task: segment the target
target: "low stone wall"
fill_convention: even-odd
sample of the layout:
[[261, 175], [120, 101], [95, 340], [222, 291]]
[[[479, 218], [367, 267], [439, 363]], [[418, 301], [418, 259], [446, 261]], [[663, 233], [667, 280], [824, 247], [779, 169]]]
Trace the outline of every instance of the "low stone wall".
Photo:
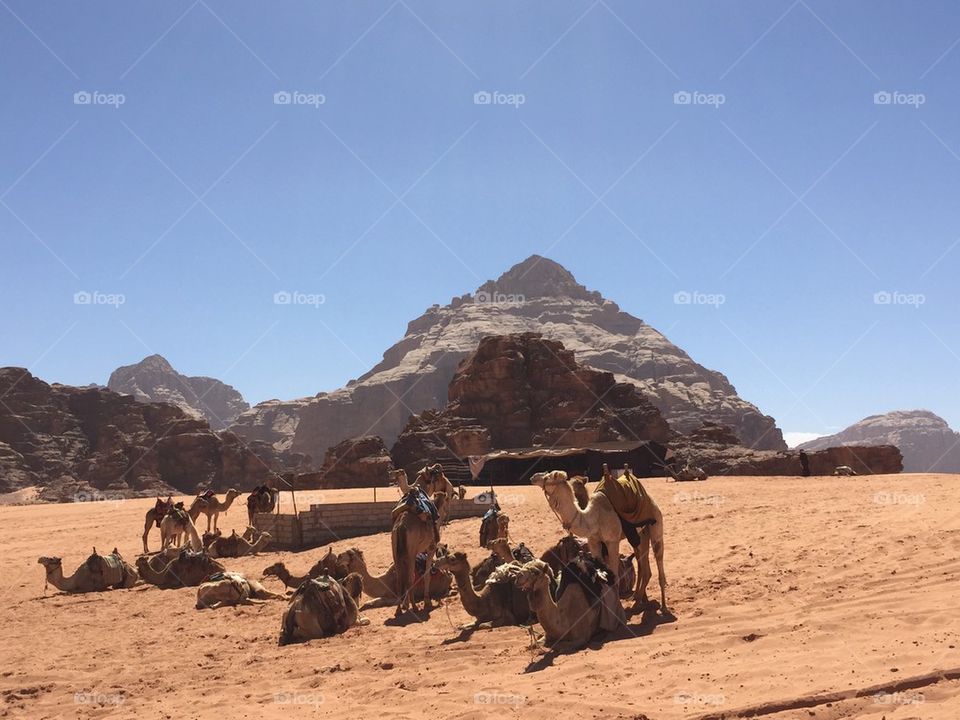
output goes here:
[[[392, 511], [398, 502], [393, 500], [377, 502], [334, 503], [311, 505], [310, 509], [302, 511], [298, 514], [256, 514], [254, 524], [259, 530], [269, 532], [273, 538], [270, 548], [283, 549], [302, 549], [319, 546], [338, 540], [389, 531], [392, 526]], [[490, 507], [490, 502], [483, 494], [476, 498], [452, 501], [449, 505], [448, 519], [453, 520], [482, 517]]]

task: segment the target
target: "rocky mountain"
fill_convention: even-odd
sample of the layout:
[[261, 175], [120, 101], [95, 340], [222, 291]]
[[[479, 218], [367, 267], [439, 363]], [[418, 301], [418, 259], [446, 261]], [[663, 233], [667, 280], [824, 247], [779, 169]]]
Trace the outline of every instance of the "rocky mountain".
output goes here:
[[0, 493], [39, 485], [42, 499], [62, 501], [128, 497], [170, 492], [191, 494], [204, 487], [221, 491], [228, 487], [248, 489], [267, 480], [272, 474], [304, 470], [304, 461], [289, 467], [269, 443], [244, 443], [231, 432], [215, 433], [204, 420], [193, 417], [176, 405], [140, 401], [107, 389], [75, 387], [45, 383], [22, 368], [8, 367], [0, 370]]
[[869, 416], [834, 435], [826, 436], [804, 443], [799, 447], [808, 450], [817, 450], [832, 446], [863, 445], [893, 445], [899, 448], [903, 456], [904, 472], [960, 472], [960, 434], [952, 430], [944, 419], [927, 410], [910, 410], [906, 411], [895, 411], [880, 415]]
[[205, 419], [214, 430], [226, 429], [240, 414], [250, 408], [240, 393], [232, 387], [216, 379], [202, 376], [191, 377], [180, 374], [161, 356], [156, 354], [147, 357], [138, 363], [116, 369], [110, 376], [107, 387], [116, 392], [132, 396], [141, 402], [162, 402], [176, 405], [190, 416]]
[[596, 369], [613, 373], [617, 381], [634, 385], [646, 395], [675, 431], [691, 432], [706, 419], [732, 427], [741, 443], [760, 449], [785, 450], [786, 446], [774, 420], [743, 399], [724, 375], [702, 367], [658, 331], [577, 282], [571, 273], [554, 261], [534, 255], [469, 294], [458, 297], [445, 306], [435, 305], [409, 324], [405, 336], [385, 352], [381, 362], [357, 380], [336, 391], [290, 402], [274, 401], [250, 409], [230, 427], [241, 436], [260, 439], [319, 458], [331, 446], [347, 438], [379, 434], [389, 445], [396, 439], [411, 415], [446, 405], [447, 387], [460, 361], [475, 350], [482, 339], [494, 335], [536, 332], [576, 353], [578, 360]]

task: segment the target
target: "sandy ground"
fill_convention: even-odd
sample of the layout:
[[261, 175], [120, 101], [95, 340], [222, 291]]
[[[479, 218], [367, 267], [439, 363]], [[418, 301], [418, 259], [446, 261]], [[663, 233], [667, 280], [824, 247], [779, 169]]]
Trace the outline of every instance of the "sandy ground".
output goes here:
[[[669, 598], [677, 620], [666, 623], [632, 614], [627, 627], [578, 653], [558, 656], [530, 651], [528, 631], [513, 627], [478, 631], [466, 638], [454, 627], [470, 621], [454, 595], [425, 621], [395, 625], [391, 608], [369, 610], [370, 624], [334, 638], [279, 649], [277, 639], [284, 600], [257, 607], [195, 611], [195, 589], [164, 591], [148, 586], [97, 594], [69, 596], [44, 588], [40, 554], [61, 555], [69, 574], [95, 546], [105, 552], [116, 546], [131, 561], [137, 556], [147, 500], [72, 505], [0, 507], [0, 614], [5, 639], [0, 648], [0, 715], [7, 717], [155, 718], [370, 717], [678, 718], [708, 716], [744, 717], [756, 705], [764, 718], [960, 719], [960, 680], [933, 681], [902, 692], [848, 700], [814, 699], [822, 693], [848, 692], [960, 666], [960, 475], [903, 475], [862, 478], [726, 478], [691, 484], [645, 482], [664, 511]], [[560, 537], [560, 526], [536, 487], [501, 489], [514, 537], [539, 551]], [[228, 568], [255, 574], [279, 558], [302, 573], [326, 548], [298, 553], [273, 553], [227, 561]], [[354, 544], [363, 549], [373, 572], [382, 572], [391, 560], [388, 534], [335, 543], [337, 552]], [[450, 523], [443, 540], [479, 561], [478, 519]], [[245, 509], [239, 503], [220, 523], [228, 529], [245, 525]], [[324, 500], [368, 498], [369, 491], [324, 492]], [[310, 493], [297, 496], [302, 508]]]

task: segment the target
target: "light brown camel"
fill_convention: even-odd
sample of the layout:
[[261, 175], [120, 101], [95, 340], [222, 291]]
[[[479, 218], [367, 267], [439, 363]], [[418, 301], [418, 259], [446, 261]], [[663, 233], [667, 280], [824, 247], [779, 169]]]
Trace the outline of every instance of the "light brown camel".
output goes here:
[[446, 524], [450, 508], [450, 501], [460, 496], [457, 490], [446, 476], [440, 463], [436, 463], [430, 466], [426, 466], [419, 471], [413, 486], [421, 488], [430, 498], [441, 492], [446, 496], [447, 503], [442, 509], [438, 506], [441, 524]]
[[165, 501], [158, 496], [156, 499], [155, 505], [146, 512], [145, 517], [144, 531], [142, 537], [144, 553], [148, 553], [148, 535], [152, 527], [155, 526], [159, 529], [162, 521], [165, 516], [174, 506], [173, 499], [169, 496]]
[[[167, 589], [191, 586], [197, 586], [214, 574], [225, 572], [224, 566], [204, 553], [194, 553], [183, 549], [176, 557], [168, 561], [161, 554], [153, 557], [141, 556], [137, 559], [137, 568], [141, 577], [145, 582], [156, 585], [161, 588]], [[159, 561], [159, 568], [153, 564]]]
[[265, 588], [257, 581], [235, 572], [224, 572], [213, 576], [208, 580], [200, 584], [197, 591], [196, 609], [215, 609], [222, 606], [249, 605], [260, 604], [271, 599], [284, 599], [285, 595], [271, 592]]
[[567, 586], [558, 600], [554, 599], [551, 587], [555, 582], [553, 572], [544, 561], [535, 560], [525, 564], [518, 570], [515, 582], [520, 589], [528, 594], [530, 607], [536, 614], [538, 621], [545, 630], [544, 645], [559, 652], [576, 650], [585, 646], [600, 628], [600, 610], [599, 601], [591, 596], [578, 584], [572, 583]]
[[307, 580], [316, 578], [322, 575], [329, 575], [340, 581], [347, 573], [338, 568], [338, 558], [334, 554], [331, 546], [325, 556], [312, 566], [305, 575], [297, 576], [291, 574], [283, 562], [277, 562], [263, 570], [263, 577], [272, 576], [276, 577], [288, 588], [297, 588]]
[[173, 507], [165, 516], [161, 522], [160, 528], [161, 534], [161, 549], [165, 549], [174, 544], [180, 547], [182, 538], [185, 533], [192, 549], [198, 552], [202, 550], [203, 546], [202, 541], [188, 512], [181, 508]]
[[[625, 536], [620, 517], [605, 494], [595, 491], [589, 498], [586, 508], [580, 509], [576, 503], [574, 490], [564, 471], [540, 472], [531, 477], [531, 482], [542, 489], [550, 506], [558, 516], [564, 529], [569, 533], [587, 538], [590, 551], [597, 558], [618, 558], [620, 541]], [[661, 613], [669, 614], [666, 602], [666, 577], [664, 567], [664, 539], [663, 516], [653, 499], [649, 498], [654, 518], [653, 524], [637, 529], [640, 542], [634, 548], [639, 570], [635, 595], [636, 602], [643, 605], [648, 603], [646, 589], [652, 574], [649, 559], [651, 543], [658, 568], [658, 576], [661, 592]], [[613, 572], [618, 583], [620, 570], [619, 563], [611, 563]]]
[[[339, 572], [348, 573], [357, 573], [362, 577], [364, 594], [388, 604], [395, 604], [399, 602], [398, 584], [396, 566], [392, 564], [383, 575], [377, 576], [370, 575], [363, 553], [358, 548], [351, 548], [339, 554], [336, 563]], [[452, 578], [448, 573], [436, 572], [432, 578], [430, 588], [431, 597], [438, 600], [447, 596], [452, 588]], [[423, 601], [425, 585], [422, 575], [414, 584], [411, 593], [415, 601]]]
[[215, 558], [219, 557], [230, 558], [256, 554], [263, 551], [272, 540], [271, 535], [266, 532], [262, 532], [255, 543], [251, 543], [235, 531], [228, 537], [217, 537], [211, 543], [208, 550], [209, 555]]
[[[439, 525], [429, 513], [419, 513], [409, 508], [400, 513], [393, 526], [391, 533], [391, 544], [393, 556], [393, 563], [397, 570], [397, 591], [399, 602], [396, 613], [398, 616], [408, 609], [416, 610], [416, 602], [411, 592], [416, 580], [416, 558], [419, 553], [425, 553], [427, 561], [423, 575], [424, 583], [424, 593], [423, 602], [425, 611], [432, 607], [432, 600], [430, 592], [431, 572], [439, 540]], [[441, 519], [448, 496], [442, 492], [438, 492], [433, 495], [432, 499]]]
[[220, 501], [215, 495], [200, 495], [195, 498], [188, 511], [191, 518], [195, 523], [201, 513], [207, 516], [207, 532], [211, 532], [211, 521], [212, 523], [212, 530], [216, 532], [219, 514], [223, 513], [226, 514], [236, 498], [242, 494], [237, 490], [232, 488], [227, 491], [224, 501]]
[[283, 646], [291, 643], [326, 637], [342, 633], [354, 625], [369, 625], [369, 620], [360, 616], [358, 604], [362, 591], [362, 581], [356, 573], [346, 576], [342, 583], [329, 576], [322, 576], [308, 581], [299, 586], [282, 618], [279, 645]]
[[108, 556], [99, 555], [94, 547], [92, 555], [68, 578], [63, 575], [62, 562], [59, 557], [40, 557], [37, 562], [45, 567], [45, 581], [63, 592], [72, 593], [98, 592], [112, 589], [133, 587], [139, 579], [138, 571], [124, 560], [116, 549]]
[[465, 552], [457, 552], [437, 559], [436, 565], [439, 569], [450, 572], [456, 580], [461, 602], [466, 612], [475, 618], [473, 627], [488, 623], [494, 626], [513, 625], [527, 622], [530, 614], [530, 607], [523, 594], [514, 584], [509, 567], [519, 571], [519, 565], [503, 564], [493, 573], [479, 592], [475, 590], [471, 578], [471, 568]]

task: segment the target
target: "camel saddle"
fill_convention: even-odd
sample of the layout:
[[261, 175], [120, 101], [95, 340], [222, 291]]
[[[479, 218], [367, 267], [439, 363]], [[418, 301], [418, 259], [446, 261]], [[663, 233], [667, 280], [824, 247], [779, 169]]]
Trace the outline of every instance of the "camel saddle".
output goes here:
[[127, 573], [126, 567], [122, 558], [116, 553], [112, 553], [108, 555], [100, 555], [94, 551], [87, 559], [85, 563], [90, 572], [98, 574], [106, 580], [108, 585], [112, 587], [122, 587], [126, 579]]
[[607, 498], [623, 522], [636, 527], [646, 527], [656, 522], [653, 507], [653, 502], [640, 482], [632, 473], [626, 470], [621, 477], [609, 476], [601, 479], [594, 492], [604, 494]]
[[578, 557], [563, 567], [555, 595], [557, 603], [567, 588], [574, 583], [582, 587], [588, 599], [600, 606], [600, 628], [609, 631], [615, 631], [627, 621], [620, 600], [618, 590], [614, 585], [613, 574], [606, 565], [588, 552], [581, 552]]
[[436, 526], [439, 522], [439, 513], [434, 503], [426, 494], [423, 490], [418, 487], [414, 487], [409, 490], [395, 507], [392, 512], [392, 520], [395, 524], [397, 520], [404, 512], [411, 511], [417, 513], [425, 520], [429, 517]]

